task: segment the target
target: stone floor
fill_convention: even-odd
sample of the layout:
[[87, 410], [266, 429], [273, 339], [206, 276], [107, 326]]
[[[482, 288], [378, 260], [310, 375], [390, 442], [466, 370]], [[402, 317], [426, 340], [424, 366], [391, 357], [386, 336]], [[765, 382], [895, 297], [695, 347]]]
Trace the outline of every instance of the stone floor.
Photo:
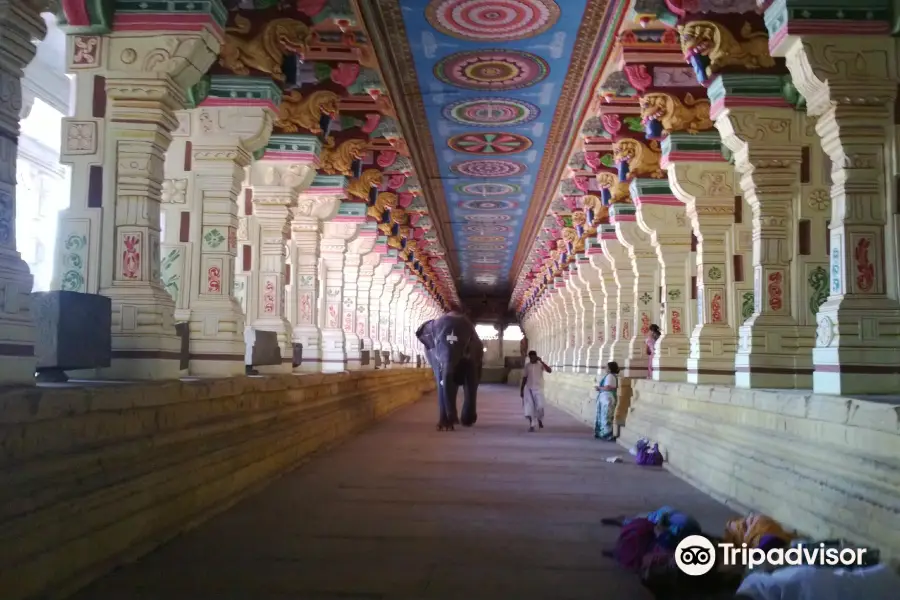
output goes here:
[[[516, 388], [497, 385], [482, 386], [477, 426], [444, 434], [435, 431], [436, 403], [432, 396], [400, 411], [358, 437], [318, 457], [261, 492], [132, 565], [121, 568], [78, 594], [76, 600], [282, 600], [575, 599], [636, 600], [650, 598], [635, 579], [600, 554], [614, 543], [616, 530], [599, 525], [601, 516], [642, 512], [668, 503], [697, 515], [711, 532], [720, 532], [730, 511], [662, 470], [635, 466], [620, 447], [593, 440], [591, 431], [556, 409], [548, 409], [544, 431], [527, 433]], [[626, 462], [611, 465], [604, 458], [620, 454]]]

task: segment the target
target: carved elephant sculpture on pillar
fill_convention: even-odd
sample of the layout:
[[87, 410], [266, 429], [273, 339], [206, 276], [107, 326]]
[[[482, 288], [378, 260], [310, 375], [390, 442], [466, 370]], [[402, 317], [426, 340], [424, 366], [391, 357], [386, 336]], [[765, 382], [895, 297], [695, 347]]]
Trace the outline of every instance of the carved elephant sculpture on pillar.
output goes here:
[[[477, 399], [477, 390], [482, 373], [484, 347], [475, 330], [474, 324], [461, 314], [450, 313], [433, 320], [426, 321], [416, 330], [416, 335], [425, 348], [425, 355], [433, 370], [438, 389], [439, 411], [438, 431], [453, 430], [455, 424], [459, 423], [466, 427], [474, 425], [477, 419], [476, 403]], [[457, 413], [456, 396], [460, 386], [464, 387], [464, 401], [461, 414]]]

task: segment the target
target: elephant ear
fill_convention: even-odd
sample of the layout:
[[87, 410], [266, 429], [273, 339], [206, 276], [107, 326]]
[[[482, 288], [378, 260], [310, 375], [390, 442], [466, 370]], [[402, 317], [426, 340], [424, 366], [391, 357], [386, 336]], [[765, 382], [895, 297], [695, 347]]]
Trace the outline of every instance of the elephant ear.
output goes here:
[[426, 349], [431, 350], [435, 348], [434, 337], [432, 329], [433, 320], [428, 320], [421, 325], [415, 332], [416, 336]]

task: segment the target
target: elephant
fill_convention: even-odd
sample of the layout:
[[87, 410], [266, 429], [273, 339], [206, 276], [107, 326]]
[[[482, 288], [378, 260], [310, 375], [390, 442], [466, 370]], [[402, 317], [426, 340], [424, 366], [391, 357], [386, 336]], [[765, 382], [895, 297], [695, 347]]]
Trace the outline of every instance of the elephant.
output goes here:
[[[478, 387], [482, 373], [484, 347], [475, 330], [474, 324], [461, 314], [451, 312], [436, 319], [427, 321], [418, 328], [416, 335], [425, 348], [425, 355], [433, 370], [438, 389], [439, 409], [438, 431], [453, 430], [456, 423], [468, 427], [474, 425], [477, 419], [476, 403]], [[464, 386], [464, 401], [461, 414], [457, 415], [456, 395], [460, 385]]]

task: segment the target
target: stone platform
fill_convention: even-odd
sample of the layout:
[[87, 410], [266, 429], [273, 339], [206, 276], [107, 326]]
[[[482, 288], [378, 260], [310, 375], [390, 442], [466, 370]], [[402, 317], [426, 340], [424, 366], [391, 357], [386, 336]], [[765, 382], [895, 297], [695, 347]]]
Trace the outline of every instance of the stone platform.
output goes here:
[[[890, 558], [900, 558], [900, 397], [843, 397], [784, 390], [741, 390], [729, 387], [635, 380], [626, 415], [617, 409], [617, 419], [622, 425], [620, 442], [630, 448], [642, 436], [660, 443], [670, 471], [741, 512], [748, 509], [764, 512], [802, 533], [822, 538], [843, 537], [879, 548]], [[581, 374], [555, 373], [547, 377], [548, 400], [590, 425], [597, 410], [592, 378]]]
[[[312, 453], [348, 437], [435, 387], [431, 369], [409, 369], [324, 375], [248, 377], [156, 383], [13, 389], [0, 393], [0, 589], [4, 600], [61, 597], [130, 558], [142, 555], [298, 465]], [[281, 517], [292, 518], [293, 509]]]
[[643, 511], [669, 503], [698, 515], [709, 530], [719, 532], [731, 514], [725, 507], [660, 469], [606, 463], [604, 458], [623, 453], [613, 444], [597, 443], [583, 426], [560, 411], [549, 408], [544, 431], [528, 434], [516, 388], [482, 385], [476, 427], [444, 434], [433, 431], [438, 412], [433, 396], [401, 410], [350, 441], [320, 456], [257, 494], [137, 562], [107, 576], [76, 595], [74, 600], [193, 600], [211, 598], [226, 600], [403, 600], [472, 599], [633, 600], [650, 599], [635, 577], [601, 556], [601, 550], [613, 544], [618, 530], [599, 525], [602, 516]]

